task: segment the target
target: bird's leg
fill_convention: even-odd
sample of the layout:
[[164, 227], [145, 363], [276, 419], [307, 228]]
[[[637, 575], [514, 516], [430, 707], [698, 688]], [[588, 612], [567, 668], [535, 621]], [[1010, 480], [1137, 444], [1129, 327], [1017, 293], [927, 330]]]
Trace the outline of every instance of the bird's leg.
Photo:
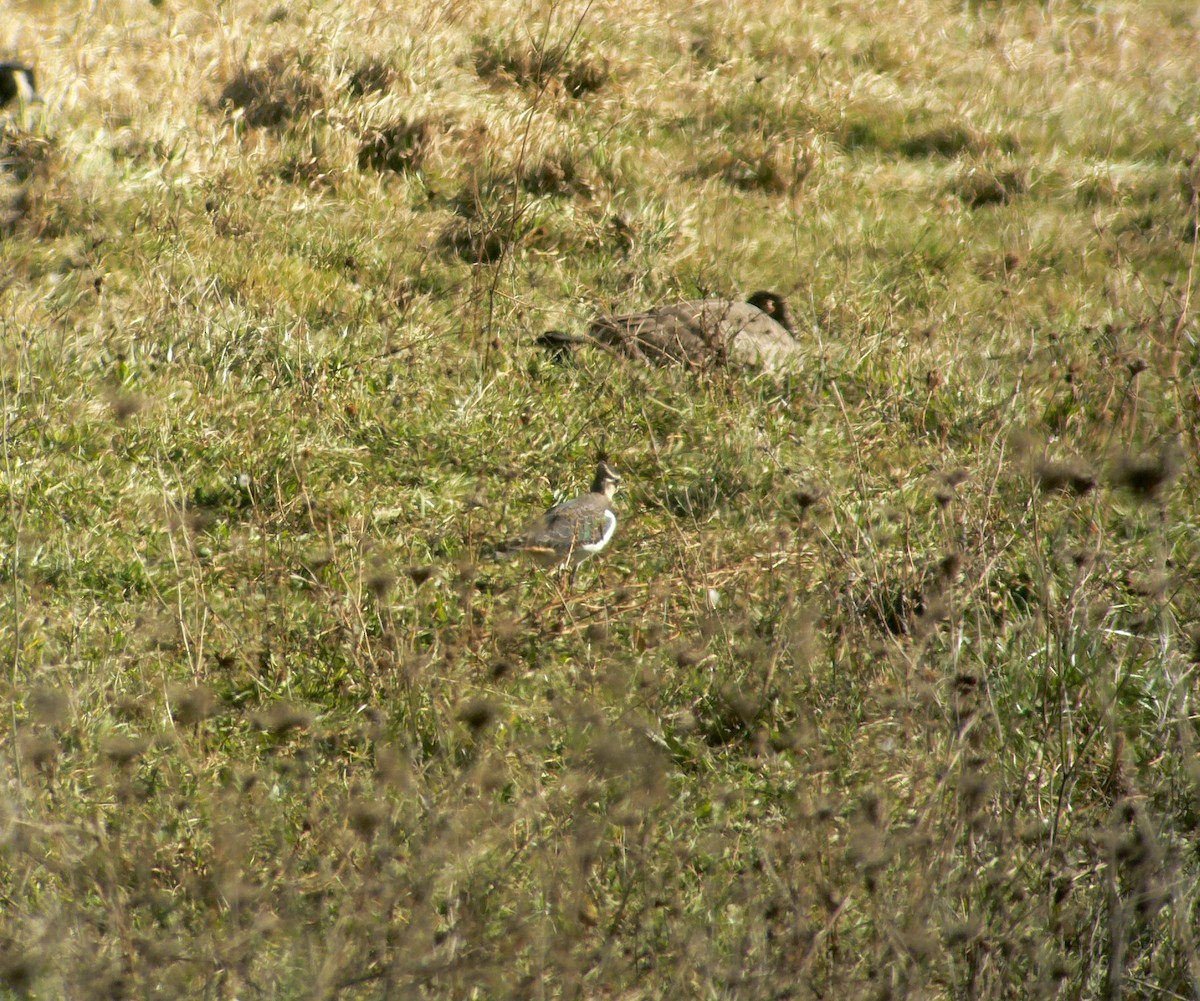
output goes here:
[[571, 547], [567, 554], [567, 557], [564, 566], [568, 568], [567, 581], [568, 589], [573, 589], [576, 572], [580, 561], [574, 560], [575, 542], [572, 541]]

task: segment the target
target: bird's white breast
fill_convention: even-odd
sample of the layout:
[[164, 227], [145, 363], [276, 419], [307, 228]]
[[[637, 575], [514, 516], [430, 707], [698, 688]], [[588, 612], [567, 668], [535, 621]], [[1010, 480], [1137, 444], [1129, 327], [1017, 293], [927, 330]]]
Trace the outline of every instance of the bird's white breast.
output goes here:
[[582, 545], [583, 549], [590, 553], [596, 553], [603, 549], [611, 539], [615, 531], [617, 522], [615, 512], [606, 509], [603, 516], [604, 520], [602, 533], [596, 540]]

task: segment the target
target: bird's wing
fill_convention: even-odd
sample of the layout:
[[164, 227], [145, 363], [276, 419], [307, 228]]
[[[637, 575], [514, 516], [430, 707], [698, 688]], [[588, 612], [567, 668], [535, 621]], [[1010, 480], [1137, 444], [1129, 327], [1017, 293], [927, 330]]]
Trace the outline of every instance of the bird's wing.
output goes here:
[[533, 545], [565, 551], [576, 545], [590, 544], [601, 538], [607, 525], [608, 504], [596, 503], [590, 498], [580, 498], [554, 506], [538, 519], [523, 536]]
[[616, 347], [629, 356], [659, 363], [677, 362], [687, 364], [700, 364], [706, 359], [709, 349], [690, 316], [677, 311], [674, 306], [640, 313], [601, 318], [590, 325], [589, 334], [598, 341]]
[[[681, 302], [640, 313], [601, 318], [593, 323], [588, 333], [596, 339], [618, 348], [628, 355], [661, 363], [678, 362], [695, 366], [722, 361], [732, 354], [744, 361], [754, 361], [769, 354], [789, 350], [783, 347], [766, 350], [761, 345], [782, 345], [791, 339], [784, 328], [766, 313], [749, 303], [718, 299], [707, 299]], [[748, 347], [738, 347], [739, 340], [748, 341]]]
[[684, 305], [695, 311], [695, 324], [703, 331], [703, 335], [713, 346], [714, 351], [733, 361], [771, 370], [778, 369], [799, 353], [799, 345], [792, 334], [771, 316], [750, 303], [721, 300], [707, 300]]

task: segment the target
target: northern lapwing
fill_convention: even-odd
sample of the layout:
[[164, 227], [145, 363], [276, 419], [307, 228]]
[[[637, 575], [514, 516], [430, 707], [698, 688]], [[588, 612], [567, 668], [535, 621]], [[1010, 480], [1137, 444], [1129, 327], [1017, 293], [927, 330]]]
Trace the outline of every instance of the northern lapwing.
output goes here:
[[14, 61], [0, 61], [0, 108], [17, 99], [24, 104], [40, 102], [41, 98], [37, 95], [33, 70], [28, 66]]
[[630, 357], [662, 365], [681, 364], [694, 368], [705, 368], [731, 361], [773, 371], [782, 368], [799, 354], [800, 349], [785, 300], [776, 293], [759, 291], [744, 302], [721, 299], [693, 300], [659, 307], [640, 313], [599, 318], [591, 324], [588, 335]]
[[590, 492], [552, 507], [532, 522], [515, 538], [504, 545], [503, 552], [524, 554], [543, 567], [569, 567], [571, 580], [580, 563], [603, 550], [611, 540], [617, 525], [617, 516], [611, 504], [622, 477], [602, 458], [598, 463]]

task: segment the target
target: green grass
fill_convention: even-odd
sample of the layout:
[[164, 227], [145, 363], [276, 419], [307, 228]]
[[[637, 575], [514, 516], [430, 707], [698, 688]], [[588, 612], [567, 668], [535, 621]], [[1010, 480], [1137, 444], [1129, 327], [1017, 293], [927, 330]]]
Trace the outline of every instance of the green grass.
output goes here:
[[[6, 784], [0, 796], [0, 996], [40, 998], [1091, 998], [1199, 996], [1200, 761], [1193, 695], [1200, 640], [1197, 534], [1197, 20], [1180, 2], [771, 5], [515, 3], [376, 11], [367, 4], [95, 6], [19, 4], [3, 28], [4, 48], [36, 63], [46, 106], [9, 115], [0, 144], [0, 619]], [[591, 350], [560, 366], [533, 344], [543, 328], [582, 330], [597, 312], [765, 288], [788, 295], [805, 351], [793, 373], [649, 370]], [[615, 543], [567, 588], [554, 576], [488, 555], [535, 513], [585, 487], [599, 451], [624, 474]]]

